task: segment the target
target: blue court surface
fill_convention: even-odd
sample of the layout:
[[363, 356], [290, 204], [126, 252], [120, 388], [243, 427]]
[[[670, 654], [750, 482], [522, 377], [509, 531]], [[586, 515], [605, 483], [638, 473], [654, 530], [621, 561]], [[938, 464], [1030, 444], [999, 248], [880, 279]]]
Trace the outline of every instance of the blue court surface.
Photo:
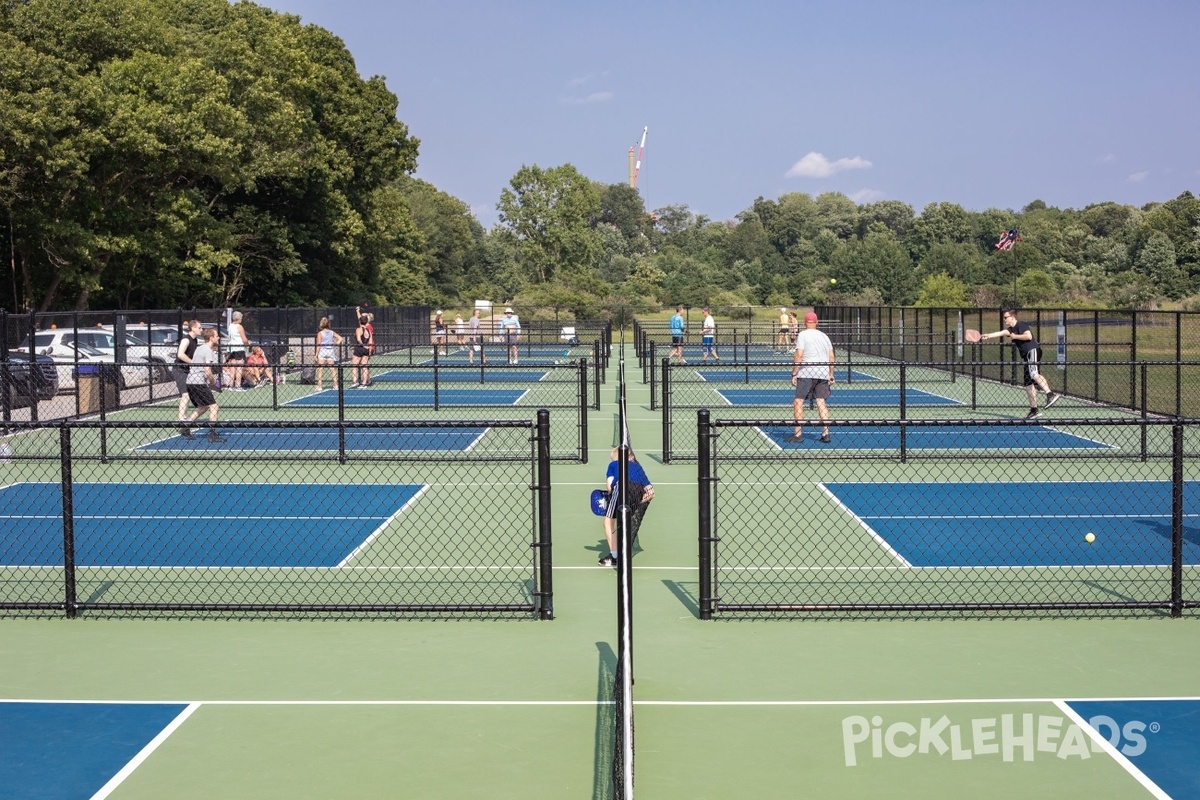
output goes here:
[[[538, 382], [544, 379], [548, 373], [540, 370], [530, 370], [508, 369], [503, 367], [465, 368], [456, 367], [449, 369], [439, 369], [436, 373], [436, 380], [440, 383], [450, 382], [483, 384], [495, 382], [517, 383]], [[435, 379], [435, 372], [432, 368], [416, 369], [386, 369], [385, 371], [375, 368], [372, 380], [376, 382], [407, 383], [433, 383]]]
[[[435, 391], [431, 388], [387, 389], [366, 388], [344, 390], [344, 405], [357, 407], [382, 406], [400, 406], [433, 407], [435, 403]], [[454, 406], [511, 406], [516, 404], [527, 391], [520, 389], [490, 389], [444, 389], [436, 392], [436, 400], [439, 405]], [[338, 405], [338, 392], [330, 388], [286, 402], [287, 406], [306, 406], [329, 407]]]
[[[1082, 482], [992, 483], [824, 483], [823, 487], [906, 567], [1016, 567], [1098, 565], [1117, 566], [1168, 565], [1171, 560], [1171, 484], [1167, 481], [1088, 481]], [[1200, 515], [1185, 516], [1184, 563], [1200, 565]], [[1185, 495], [1200, 493], [1200, 482], [1186, 482]], [[1088, 532], [1095, 533], [1095, 543], [1084, 540]]]
[[[219, 433], [227, 441], [214, 444], [206, 441], [206, 427], [195, 428], [195, 438], [190, 440], [178, 434], [137, 448], [141, 450], [191, 452], [240, 450], [255, 451], [273, 450], [339, 452], [341, 444], [338, 430], [330, 428], [299, 429], [232, 427], [223, 427], [218, 424]], [[345, 449], [353, 452], [376, 451], [390, 452], [409, 451], [463, 452], [472, 449], [487, 431], [487, 427], [473, 427], [413, 430], [403, 429], [348, 429], [345, 433]]]
[[[1110, 445], [1045, 426], [1034, 425], [999, 428], [982, 426], [928, 427], [914, 426], [907, 429], [905, 448], [918, 450], [992, 450], [1031, 449], [1035, 450], [1102, 449]], [[820, 425], [814, 413], [809, 412], [804, 427], [804, 439], [800, 442], [787, 442], [794, 430], [792, 426], [763, 426], [758, 429], [777, 446], [785, 450], [808, 449], [895, 450], [900, 448], [900, 430], [893, 425], [880, 429], [864, 427], [831, 428], [831, 444], [819, 443]]]
[[[749, 389], [719, 389], [715, 391], [731, 406], [782, 406], [791, 407], [795, 396], [795, 389], [789, 385], [779, 388]], [[899, 388], [883, 389], [855, 389], [839, 388], [835, 382], [829, 404], [841, 406], [874, 407], [899, 407], [901, 394]], [[904, 396], [906, 404], [912, 406], [960, 406], [964, 404], [949, 398], [915, 389], [906, 389]]]
[[[339, 567], [422, 492], [423, 485], [351, 484], [222, 484], [76, 483], [73, 488], [76, 558], [79, 566], [251, 567]], [[56, 483], [21, 483], [0, 488], [0, 525], [5, 533], [0, 544], [0, 566], [61, 566], [62, 532], [62, 487]]]
[[1200, 763], [1195, 758], [1195, 744], [1200, 741], [1200, 701], [1188, 698], [1170, 699], [1068, 700], [1065, 705], [1078, 714], [1110, 744], [1114, 750], [1126, 758], [1143, 776], [1168, 797], [1180, 799], [1200, 797]]
[[146, 748], [187, 710], [188, 705], [164, 703], [110, 703], [22, 702], [0, 701], [0, 796], [25, 800], [43, 800], [47, 798], [86, 798], [94, 796]]
[[[720, 369], [698, 369], [697, 374], [703, 381], [723, 383], [740, 382], [777, 382], [790, 385], [792, 371], [789, 366], [770, 368], [751, 367]], [[867, 383], [880, 381], [878, 377], [853, 370], [835, 370], [835, 382], [862, 382]]]

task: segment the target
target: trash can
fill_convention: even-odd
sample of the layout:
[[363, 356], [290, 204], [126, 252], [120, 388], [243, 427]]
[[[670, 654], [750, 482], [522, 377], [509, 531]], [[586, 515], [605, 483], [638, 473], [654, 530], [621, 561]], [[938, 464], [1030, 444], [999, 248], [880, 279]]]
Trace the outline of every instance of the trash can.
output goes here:
[[78, 398], [78, 412], [82, 414], [97, 413], [100, 408], [100, 385], [101, 377], [99, 365], [95, 364], [80, 364], [74, 369]]
[[120, 402], [119, 368], [114, 364], [102, 364], [101, 369], [101, 390], [103, 394], [103, 409], [107, 412], [118, 409]]

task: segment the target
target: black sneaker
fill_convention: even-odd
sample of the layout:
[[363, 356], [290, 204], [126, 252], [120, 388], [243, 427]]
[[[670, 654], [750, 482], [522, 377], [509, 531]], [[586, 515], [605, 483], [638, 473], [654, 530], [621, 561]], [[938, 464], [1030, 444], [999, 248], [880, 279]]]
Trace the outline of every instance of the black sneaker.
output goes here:
[[214, 430], [210, 430], [206, 440], [210, 443], [224, 443], [228, 440], [221, 436], [220, 436], [218, 432]]
[[185, 426], [180, 428], [180, 435], [184, 438], [190, 440], [194, 440], [195, 436], [188, 427]]
[[614, 559], [610, 556], [602, 556], [598, 561], [599, 566], [611, 567], [615, 567], [616, 563]]
[[1053, 405], [1060, 399], [1061, 395], [1055, 392], [1049, 392], [1046, 397], [1045, 406], [1047, 409]]
[[1040, 410], [1036, 408], [1031, 408], [1025, 417], [1026, 420], [1031, 420], [1039, 418], [1041, 414]]
[[831, 442], [831, 437], [829, 433], [825, 433], [820, 437], [820, 441], [827, 444]]
[[791, 435], [782, 440], [787, 443], [799, 443], [803, 442], [803, 436]]

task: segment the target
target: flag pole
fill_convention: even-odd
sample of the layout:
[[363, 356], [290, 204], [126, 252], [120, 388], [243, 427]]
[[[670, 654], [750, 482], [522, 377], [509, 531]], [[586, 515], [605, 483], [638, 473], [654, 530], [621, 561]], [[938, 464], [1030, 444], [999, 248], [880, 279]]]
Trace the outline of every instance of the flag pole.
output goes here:
[[1017, 251], [1016, 251], [1015, 242], [1012, 247], [1014, 266], [1014, 274], [1013, 281], [1014, 285], [1013, 308], [1020, 308], [1017, 286], [1018, 268]]

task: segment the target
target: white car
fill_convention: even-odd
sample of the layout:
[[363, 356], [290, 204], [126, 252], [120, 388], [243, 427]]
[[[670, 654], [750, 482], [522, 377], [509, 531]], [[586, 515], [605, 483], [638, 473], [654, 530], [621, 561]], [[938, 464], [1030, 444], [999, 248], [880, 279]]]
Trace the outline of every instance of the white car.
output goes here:
[[146, 360], [151, 363], [155, 383], [171, 380], [171, 369], [176, 360], [180, 339], [180, 330], [176, 325], [140, 324], [126, 326], [127, 342], [127, 360]]
[[[48, 356], [58, 363], [59, 391], [73, 391], [75, 386], [75, 364], [115, 363], [115, 337], [110, 330], [98, 328], [82, 328], [78, 330], [63, 328], [37, 332], [33, 339], [33, 349], [37, 354]], [[150, 368], [146, 365], [147, 355], [137, 353], [138, 346], [147, 347], [144, 343], [127, 336], [126, 341], [127, 350], [125, 363], [121, 364], [118, 370], [118, 384], [120, 389], [147, 384], [150, 377]], [[25, 338], [17, 352], [29, 352], [29, 337]], [[164, 365], [164, 375], [169, 376], [169, 366]], [[158, 367], [155, 367], [155, 379], [159, 378]]]

